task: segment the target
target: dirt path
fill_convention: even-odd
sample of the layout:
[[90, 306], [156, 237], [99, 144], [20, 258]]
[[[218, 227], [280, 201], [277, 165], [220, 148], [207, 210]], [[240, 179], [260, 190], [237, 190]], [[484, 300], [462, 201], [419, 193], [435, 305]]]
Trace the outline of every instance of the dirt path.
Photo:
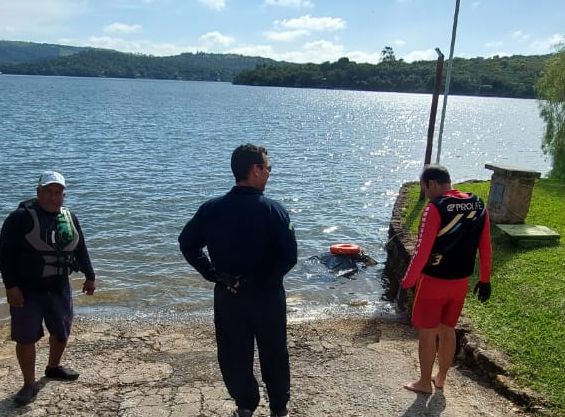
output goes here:
[[[213, 329], [209, 323], [189, 324], [159, 324], [122, 321], [92, 321], [77, 320], [64, 362], [82, 373], [77, 382], [40, 381], [41, 389], [35, 401], [26, 407], [16, 408], [11, 397], [21, 384], [13, 343], [7, 340], [7, 328], [1, 329], [0, 354], [0, 416], [86, 416], [155, 417], [228, 416], [234, 407], [223, 385], [217, 364]], [[417, 345], [414, 333], [408, 326], [392, 322], [363, 319], [336, 319], [292, 324], [288, 327], [291, 358], [292, 386], [290, 410], [294, 417], [383, 416], [527, 416], [519, 408], [497, 394], [487, 386], [476, 381], [465, 371], [452, 369], [444, 392], [438, 391], [429, 396], [417, 395], [402, 388], [402, 384], [416, 377], [418, 372]], [[46, 340], [39, 345], [37, 370], [40, 375], [46, 362], [47, 352]], [[256, 416], [268, 416], [268, 407], [264, 393]]]

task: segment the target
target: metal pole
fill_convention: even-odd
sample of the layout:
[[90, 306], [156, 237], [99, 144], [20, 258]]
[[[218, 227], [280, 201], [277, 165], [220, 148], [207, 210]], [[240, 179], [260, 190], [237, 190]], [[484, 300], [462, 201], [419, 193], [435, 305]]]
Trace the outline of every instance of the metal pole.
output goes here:
[[440, 126], [438, 141], [438, 146], [436, 158], [436, 163], [439, 164], [441, 152], [442, 138], [445, 116], [451, 78], [451, 74], [453, 66], [453, 57], [456, 35], [458, 16], [459, 10], [460, 0], [456, 0], [456, 5], [455, 9], [453, 26], [451, 43], [449, 60], [448, 65], [446, 81], [445, 89]]
[[[442, 80], [444, 58], [443, 54], [438, 47], [434, 49], [438, 55], [436, 66], [436, 73], [430, 114], [429, 121], [426, 150], [425, 153], [424, 166], [431, 164], [431, 157], [433, 146], [433, 139], [437, 113], [438, 101]], [[419, 199], [423, 200], [425, 196], [423, 190], [421, 190]]]

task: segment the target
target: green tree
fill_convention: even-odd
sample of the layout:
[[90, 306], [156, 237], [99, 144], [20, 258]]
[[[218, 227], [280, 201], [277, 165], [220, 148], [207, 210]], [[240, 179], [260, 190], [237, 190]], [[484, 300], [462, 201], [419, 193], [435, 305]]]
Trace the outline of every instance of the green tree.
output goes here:
[[540, 113], [546, 124], [542, 146], [543, 151], [551, 156], [553, 162], [550, 177], [565, 180], [565, 45], [562, 45], [559, 52], [546, 63], [541, 76], [537, 83], [536, 88], [540, 102]]
[[396, 58], [392, 47], [388, 46], [385, 46], [381, 52], [382, 63], [383, 62], [395, 62]]

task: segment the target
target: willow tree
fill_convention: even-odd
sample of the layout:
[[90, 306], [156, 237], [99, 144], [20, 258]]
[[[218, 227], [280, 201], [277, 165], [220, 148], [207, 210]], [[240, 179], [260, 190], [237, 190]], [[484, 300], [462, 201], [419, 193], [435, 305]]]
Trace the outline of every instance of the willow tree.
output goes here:
[[544, 119], [546, 125], [542, 145], [543, 152], [552, 158], [552, 168], [549, 174], [550, 177], [565, 180], [565, 44], [563, 44], [558, 52], [554, 57], [550, 58], [544, 67], [542, 74], [536, 85], [536, 89], [540, 100], [539, 104], [541, 117]]

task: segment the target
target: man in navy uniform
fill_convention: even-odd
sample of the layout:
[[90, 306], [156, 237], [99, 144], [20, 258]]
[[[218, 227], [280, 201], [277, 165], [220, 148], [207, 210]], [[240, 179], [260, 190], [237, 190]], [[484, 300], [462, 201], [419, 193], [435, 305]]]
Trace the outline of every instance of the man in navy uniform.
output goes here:
[[[251, 417], [260, 399], [258, 383], [253, 373], [254, 343], [256, 339], [262, 376], [267, 388], [271, 416], [288, 416], [287, 404], [290, 396], [290, 377], [287, 339], [286, 299], [283, 278], [297, 262], [297, 247], [294, 230], [288, 214], [282, 205], [264, 196], [263, 192], [270, 175], [271, 168], [265, 148], [247, 144], [234, 149], [231, 159], [231, 167], [237, 184], [226, 195], [205, 202], [186, 225], [179, 237], [180, 248], [187, 261], [206, 279], [215, 283], [214, 294], [214, 316], [219, 364], [225, 384], [238, 408], [231, 417]], [[208, 251], [209, 257], [202, 251], [205, 246]]]

